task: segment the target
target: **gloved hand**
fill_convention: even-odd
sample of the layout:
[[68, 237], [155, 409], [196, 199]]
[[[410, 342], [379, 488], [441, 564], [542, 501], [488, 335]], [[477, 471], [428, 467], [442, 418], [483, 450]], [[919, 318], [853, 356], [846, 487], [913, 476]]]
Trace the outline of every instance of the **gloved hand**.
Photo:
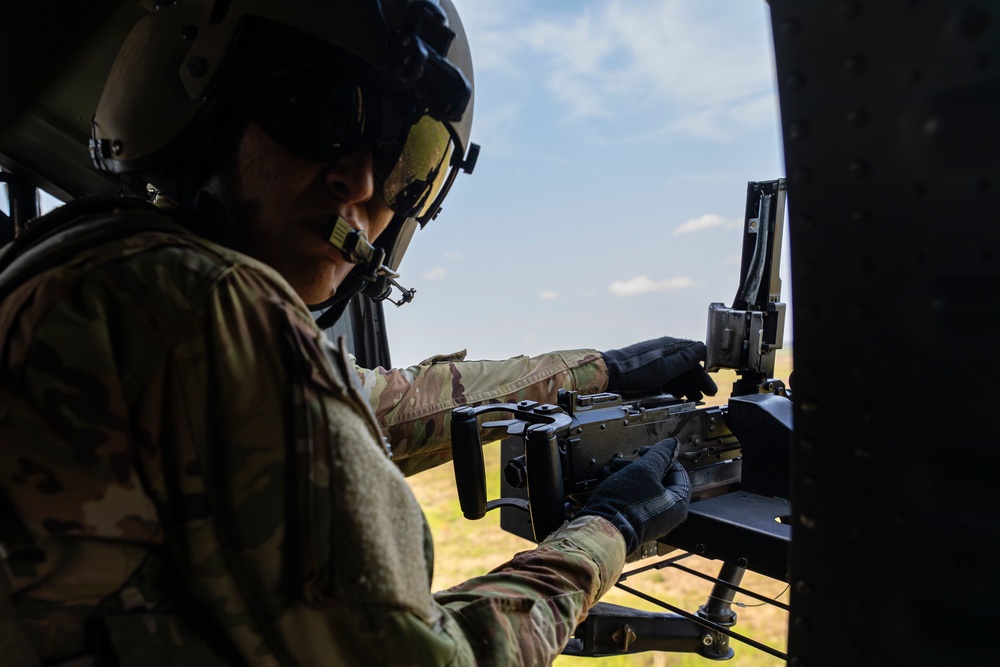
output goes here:
[[632, 554], [644, 543], [663, 537], [686, 519], [690, 494], [690, 480], [685, 470], [675, 459], [679, 443], [675, 437], [659, 441], [645, 454], [611, 475], [600, 484], [577, 515], [593, 515], [605, 517], [621, 532], [625, 541], [627, 554]]
[[704, 394], [715, 396], [718, 387], [700, 363], [705, 359], [706, 347], [700, 342], [668, 337], [663, 337], [631, 345], [620, 349], [601, 352], [609, 372], [608, 392], [626, 394], [651, 393], [659, 389], [678, 397], [686, 397], [690, 400], [700, 401]]

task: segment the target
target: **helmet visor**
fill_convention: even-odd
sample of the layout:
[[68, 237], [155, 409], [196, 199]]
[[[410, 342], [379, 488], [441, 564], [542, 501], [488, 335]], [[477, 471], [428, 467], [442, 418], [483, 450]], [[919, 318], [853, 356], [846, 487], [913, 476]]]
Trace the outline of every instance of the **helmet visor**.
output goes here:
[[239, 94], [232, 97], [239, 107], [273, 139], [287, 149], [304, 158], [318, 162], [333, 162], [345, 157], [380, 132], [369, 120], [380, 120], [380, 111], [372, 115], [372, 99], [377, 97], [369, 88], [350, 78], [325, 68], [305, 68], [270, 76], [257, 85], [245, 84]]
[[297, 155], [316, 162], [334, 163], [364, 145], [372, 146], [375, 177], [381, 182], [385, 202], [394, 213], [416, 218], [423, 224], [435, 214], [453, 179], [456, 145], [448, 125], [426, 114], [414, 119], [411, 105], [387, 98], [376, 87], [330, 67], [308, 67], [274, 74], [252, 88], [246, 86], [230, 98], [275, 141]]
[[383, 192], [386, 203], [394, 212], [416, 218], [423, 223], [436, 212], [445, 193], [455, 152], [455, 143], [446, 125], [429, 116], [424, 116], [409, 127], [401, 149], [395, 161], [389, 160], [386, 171], [376, 158], [376, 175], [383, 183]]

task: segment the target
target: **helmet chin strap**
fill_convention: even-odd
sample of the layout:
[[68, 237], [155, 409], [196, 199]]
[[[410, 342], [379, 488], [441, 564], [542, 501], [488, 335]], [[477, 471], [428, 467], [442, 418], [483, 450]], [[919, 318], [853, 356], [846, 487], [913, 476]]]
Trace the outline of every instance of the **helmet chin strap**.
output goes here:
[[[371, 244], [363, 231], [353, 227], [340, 215], [330, 224], [327, 234], [327, 241], [340, 250], [347, 262], [357, 265], [342, 285], [338, 287], [338, 294], [323, 304], [309, 306], [312, 310], [317, 310], [329, 304], [332, 306], [317, 319], [317, 324], [322, 330], [332, 326], [342, 314], [350, 298], [362, 291], [368, 284], [380, 284], [386, 287], [380, 290], [380, 296], [374, 298], [387, 299], [398, 307], [413, 300], [416, 289], [402, 287], [397, 281], [399, 274], [384, 264], [386, 251]], [[400, 291], [401, 295], [398, 301], [389, 298], [392, 285]]]

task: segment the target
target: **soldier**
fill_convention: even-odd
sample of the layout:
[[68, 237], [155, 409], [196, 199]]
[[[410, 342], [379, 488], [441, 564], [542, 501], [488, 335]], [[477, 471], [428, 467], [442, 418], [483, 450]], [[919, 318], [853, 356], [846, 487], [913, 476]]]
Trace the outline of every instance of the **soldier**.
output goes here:
[[429, 593], [432, 549], [425, 521], [402, 476], [447, 460], [447, 418], [455, 405], [527, 398], [552, 402], [560, 386], [584, 391], [670, 389], [696, 398], [715, 387], [699, 365], [702, 344], [665, 338], [614, 351], [576, 350], [494, 363], [439, 359], [412, 369], [364, 371], [322, 334], [308, 308], [338, 308], [361, 289], [380, 292], [416, 226], [431, 220], [469, 154], [472, 64], [458, 15], [449, 1], [294, 2], [182, 0], [161, 4], [133, 28], [113, 67], [94, 120], [92, 151], [99, 169], [148, 179], [160, 193], [156, 206], [135, 198], [98, 198], [75, 201], [38, 220], [0, 255], [0, 480], [5, 488], [2, 540], [7, 572], [0, 580], [0, 652], [6, 665], [548, 664], [589, 609], [615, 581], [629, 552], [666, 533], [686, 517], [690, 483], [674, 458], [677, 441], [666, 441], [604, 482], [578, 515], [539, 545], [489, 574], [435, 595]]

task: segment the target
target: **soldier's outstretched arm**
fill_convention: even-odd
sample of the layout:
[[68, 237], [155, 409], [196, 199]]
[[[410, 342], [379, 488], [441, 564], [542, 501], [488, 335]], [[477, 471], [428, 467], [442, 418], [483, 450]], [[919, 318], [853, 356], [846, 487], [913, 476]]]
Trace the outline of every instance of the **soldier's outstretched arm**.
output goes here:
[[451, 461], [451, 410], [462, 405], [479, 405], [483, 403], [515, 403], [527, 399], [541, 403], [555, 403], [560, 389], [576, 390], [583, 394], [609, 391], [630, 395], [663, 391], [698, 402], [704, 394], [715, 395], [715, 384], [702, 365], [705, 358], [705, 345], [698, 342], [665, 336], [619, 349], [603, 352], [587, 349], [555, 351], [532, 357], [521, 356], [503, 361], [465, 361], [465, 351], [433, 357], [414, 366], [393, 370], [355, 368], [367, 399], [393, 448], [393, 459], [406, 476]]
[[494, 402], [513, 403], [527, 399], [543, 403], [555, 403], [560, 389], [575, 390], [583, 394], [607, 391], [629, 395], [647, 394], [662, 391], [697, 401], [705, 394], [715, 395], [715, 383], [704, 370], [705, 346], [700, 342], [668, 337], [661, 337], [617, 349], [601, 352], [591, 349], [561, 350], [531, 357], [521, 356], [503, 361], [467, 361], [465, 351], [438, 356], [404, 369], [355, 369], [363, 386], [363, 390], [394, 450], [394, 461], [407, 476], [451, 460], [450, 429], [451, 410], [460, 406]]
[[406, 475], [411, 475], [451, 460], [450, 429], [451, 412], [455, 407], [492, 402], [516, 402], [527, 399], [543, 403], [555, 403], [559, 389], [577, 390], [584, 394], [604, 391], [608, 378], [607, 369], [598, 350], [580, 349], [552, 352], [531, 357], [521, 356], [501, 361], [466, 361], [466, 351], [432, 357], [416, 365], [400, 369], [356, 369], [365, 394], [393, 448], [395, 462]]

